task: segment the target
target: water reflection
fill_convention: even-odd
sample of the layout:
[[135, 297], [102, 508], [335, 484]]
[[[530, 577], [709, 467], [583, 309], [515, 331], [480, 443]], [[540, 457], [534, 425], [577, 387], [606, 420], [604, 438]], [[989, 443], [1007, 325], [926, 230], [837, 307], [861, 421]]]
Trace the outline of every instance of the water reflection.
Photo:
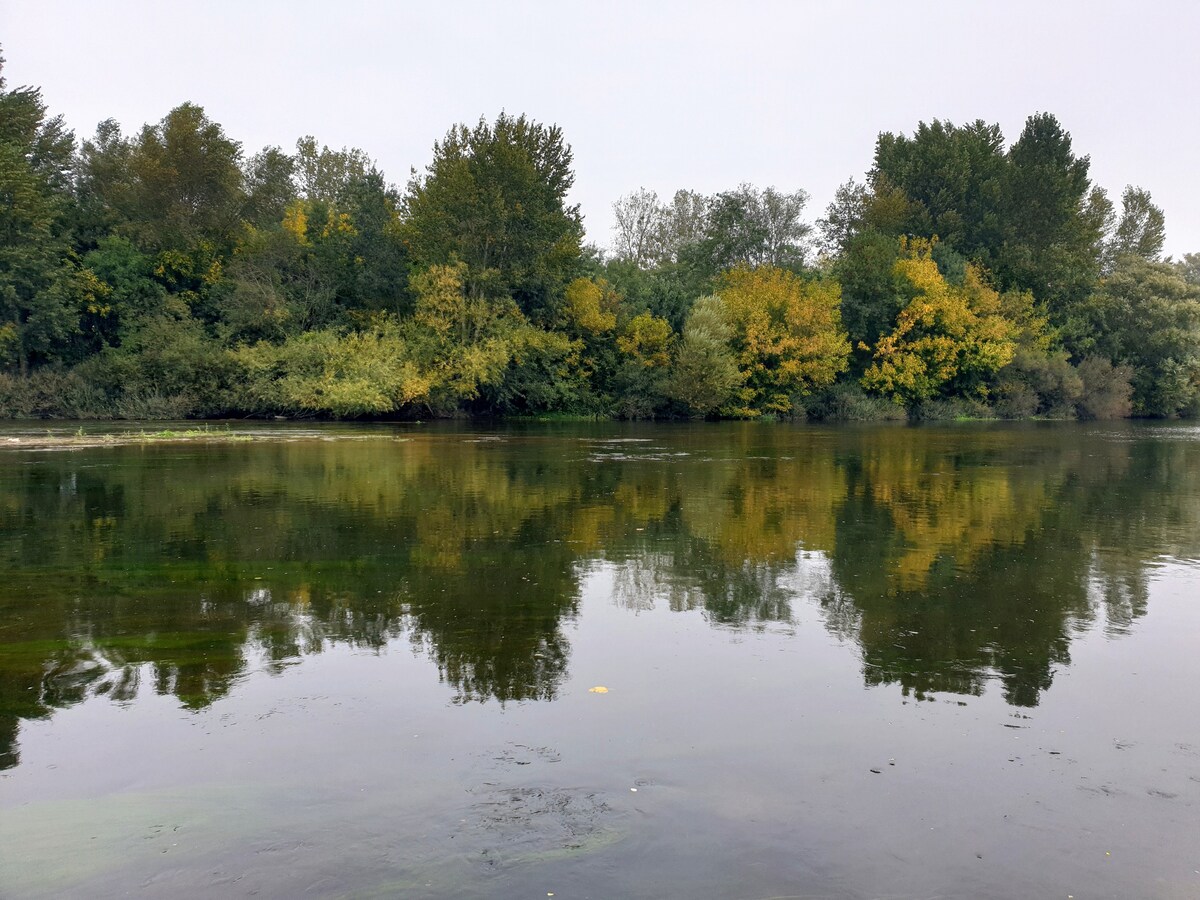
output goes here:
[[1197, 557], [1200, 445], [1188, 431], [1131, 427], [1111, 432], [1068, 427], [825, 430], [738, 426], [640, 430], [643, 441], [612, 441], [593, 434], [514, 431], [485, 441], [450, 433], [364, 440], [265, 442], [204, 447], [139, 447], [6, 457], [0, 490], [0, 769], [16, 765], [18, 724], [97, 695], [131, 703], [141, 689], [172, 695], [192, 710], [214, 703], [251, 667], [275, 671], [336, 644], [372, 651], [404, 641], [433, 663], [455, 702], [554, 700], [568, 671], [570, 622], [579, 613], [580, 581], [598, 565], [614, 570], [614, 600], [634, 613], [658, 604], [701, 612], [716, 628], [793, 628], [800, 605], [819, 610], [826, 628], [860, 650], [866, 684], [896, 684], [909, 695], [978, 694], [995, 678], [1012, 706], [1034, 706], [1070, 656], [1072, 636], [1102, 618], [1113, 635], [1129, 630], [1145, 612], [1149, 571], [1161, 556]]

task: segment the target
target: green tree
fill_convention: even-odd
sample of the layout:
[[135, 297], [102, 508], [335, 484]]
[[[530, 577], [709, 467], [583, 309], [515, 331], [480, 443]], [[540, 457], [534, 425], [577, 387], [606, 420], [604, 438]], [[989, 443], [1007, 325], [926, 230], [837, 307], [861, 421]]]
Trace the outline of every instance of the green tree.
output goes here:
[[493, 386], [500, 382], [513, 355], [516, 334], [530, 327], [512, 299], [496, 300], [471, 294], [466, 287], [466, 264], [459, 263], [453, 266], [434, 266], [413, 277], [412, 286], [417, 297], [414, 315], [410, 325], [410, 339], [418, 364], [430, 383], [430, 407], [435, 411], [451, 411], [462, 402], [476, 400], [482, 388]]
[[243, 216], [248, 223], [257, 226], [269, 226], [280, 222], [287, 208], [297, 197], [296, 174], [296, 160], [277, 147], [268, 147], [250, 158], [245, 165], [243, 174], [246, 198]]
[[1088, 157], [1075, 156], [1070, 135], [1053, 115], [1042, 113], [1029, 118], [1021, 135], [1009, 150], [1009, 170], [1004, 201], [1003, 241], [995, 260], [995, 273], [1003, 289], [1030, 290], [1038, 300], [1047, 304], [1053, 321], [1061, 322], [1072, 303], [1084, 298], [1091, 291], [1099, 275], [1099, 252], [1104, 217], [1088, 207], [1096, 198], [1091, 189]]
[[656, 414], [666, 400], [664, 382], [671, 357], [675, 336], [668, 322], [647, 312], [642, 312], [623, 323], [616, 338], [619, 359], [615, 375], [615, 410], [622, 418], [648, 418]]
[[762, 190], [743, 183], [736, 190], [719, 193], [707, 201], [701, 237], [682, 252], [682, 258], [708, 277], [742, 264], [750, 267], [767, 266], [796, 269], [802, 266], [807, 258], [809, 236], [813, 228], [800, 219], [809, 197], [803, 190], [787, 193], [771, 187]]
[[817, 220], [817, 229], [819, 233], [818, 246], [822, 254], [828, 258], [836, 258], [846, 252], [854, 236], [865, 228], [868, 209], [872, 195], [868, 187], [851, 179], [838, 187], [833, 200], [827, 208], [825, 215]]
[[1121, 257], [1115, 270], [1084, 303], [1078, 304], [1068, 325], [1068, 340], [1078, 357], [1103, 357], [1132, 368], [1133, 412], [1138, 415], [1164, 417], [1200, 412], [1200, 286], [1188, 283], [1173, 265], [1153, 262], [1132, 254]]
[[[307, 236], [278, 223], [261, 227], [249, 226], [225, 269], [227, 291], [222, 304], [220, 332], [230, 345], [243, 341], [278, 340], [304, 331], [326, 327], [335, 320], [336, 284], [314, 259]], [[295, 224], [296, 216], [288, 217], [288, 210], [296, 211], [303, 201], [294, 201], [284, 213], [285, 221]]]
[[411, 312], [408, 282], [409, 255], [403, 243], [400, 210], [401, 199], [397, 191], [387, 183], [382, 172], [372, 167], [346, 184], [342, 197], [342, 205], [355, 229], [349, 244], [349, 265], [340, 302], [347, 310], [386, 311], [399, 315]]
[[581, 278], [574, 279], [567, 287], [555, 330], [563, 333], [577, 349], [578, 377], [586, 386], [587, 404], [592, 412], [606, 411], [611, 405], [610, 388], [619, 363], [619, 355], [615, 339], [618, 317], [622, 312], [622, 300], [616, 290], [603, 278]]
[[244, 217], [254, 206], [247, 194], [239, 144], [227, 137], [220, 125], [211, 121], [200, 107], [187, 102], [171, 111], [159, 124], [145, 126], [136, 139], [124, 138], [113, 121], [101, 123], [93, 140], [85, 142], [78, 166], [79, 217], [82, 248], [93, 249], [109, 234], [129, 239], [140, 252], [154, 258], [153, 277], [168, 293], [177, 298], [208, 328], [219, 320], [230, 286], [223, 282], [224, 267], [244, 233]]
[[131, 235], [143, 248], [155, 251], [206, 248], [210, 254], [233, 247], [246, 201], [243, 185], [240, 145], [226, 136], [220, 125], [210, 120], [201, 107], [187, 102], [169, 112], [159, 124], [144, 128], [129, 152], [130, 191], [116, 198]]
[[660, 263], [681, 263], [688, 249], [699, 243], [705, 235], [712, 199], [692, 190], [683, 189], [676, 191], [669, 203], [664, 203], [660, 212]]
[[681, 405], [689, 416], [700, 417], [714, 413], [733, 399], [743, 380], [730, 345], [734, 332], [728, 322], [728, 314], [720, 297], [711, 295], [696, 300], [688, 317], [665, 386], [667, 398]]
[[271, 339], [305, 330], [332, 326], [358, 328], [374, 314], [385, 311], [398, 316], [412, 311], [407, 282], [408, 258], [400, 237], [398, 195], [374, 168], [338, 186], [338, 200], [294, 198], [273, 218], [245, 227], [235, 253], [225, 262], [225, 289], [220, 305], [221, 327], [231, 339]]
[[1158, 261], [1165, 241], [1165, 219], [1162, 210], [1153, 203], [1149, 192], [1133, 186], [1127, 186], [1122, 196], [1122, 213], [1111, 244], [1110, 257], [1114, 260], [1127, 253], [1152, 261]]
[[904, 307], [907, 297], [895, 274], [895, 265], [900, 256], [900, 240], [875, 229], [865, 229], [851, 236], [844, 251], [834, 263], [833, 274], [841, 286], [841, 309], [842, 319], [856, 353], [860, 369], [865, 367], [869, 354], [864, 357], [858, 348], [863, 345], [874, 346], [880, 336], [890, 331], [900, 310]]
[[[83, 263], [105, 286], [102, 308], [91, 310], [84, 320], [86, 331], [91, 340], [91, 349], [98, 350], [106, 346], [120, 346], [147, 320], [164, 312], [169, 306], [166, 291], [153, 275], [154, 260], [141, 252], [126, 238], [111, 236], [100, 239], [97, 247], [84, 256]], [[187, 311], [177, 306], [175, 312], [182, 313]]]
[[641, 188], [624, 196], [613, 203], [614, 225], [613, 255], [615, 259], [626, 261], [639, 269], [646, 268], [659, 262], [663, 256], [664, 230], [664, 210], [655, 192]]
[[545, 126], [525, 118], [501, 114], [492, 125], [482, 120], [473, 128], [459, 124], [434, 146], [434, 157], [423, 175], [413, 176], [404, 199], [405, 219], [401, 231], [416, 270], [459, 262], [466, 266], [464, 278], [466, 291], [474, 297], [511, 297], [528, 317], [548, 322], [579, 265], [583, 223], [577, 206], [566, 204], [566, 196], [573, 183], [572, 154], [558, 126]]
[[1004, 152], [1004, 139], [999, 127], [978, 120], [963, 127], [935, 119], [931, 124], [921, 122], [912, 137], [887, 133], [879, 135], [871, 178], [877, 184], [883, 181], [902, 191], [911, 203], [899, 234], [930, 238], [936, 236], [941, 244], [986, 265], [1001, 242], [1001, 225], [1008, 164]]
[[612, 286], [629, 310], [645, 310], [668, 321], [675, 330], [681, 329], [695, 297], [695, 280], [676, 262], [664, 262], [652, 268], [639, 268], [628, 259], [606, 260], [596, 267], [596, 273]]
[[126, 222], [132, 205], [133, 177], [130, 161], [133, 150], [133, 142], [125, 138], [118, 123], [110, 118], [98, 124], [94, 137], [83, 141], [77, 157], [75, 170], [76, 220], [76, 240], [82, 250], [95, 248], [102, 239], [111, 235]]
[[[851, 368], [860, 375], [870, 363], [869, 348], [894, 327], [897, 315], [911, 297], [911, 289], [895, 273], [895, 265], [901, 254], [901, 237], [911, 233], [915, 222], [929, 222], [929, 215], [885, 174], [877, 169], [872, 173], [870, 188], [849, 181], [840, 187], [824, 218], [818, 222], [821, 229], [823, 252], [833, 258], [829, 269], [842, 288], [842, 314], [854, 351]], [[939, 251], [940, 256], [954, 255], [952, 251]], [[881, 139], [901, 140], [893, 136], [883, 135]]]
[[29, 87], [7, 88], [0, 56], [0, 352], [6, 364], [13, 364], [24, 375], [32, 365], [60, 356], [66, 342], [78, 329], [79, 317], [89, 298], [102, 288], [89, 273], [78, 271], [70, 255], [68, 176], [74, 147], [72, 134], [66, 130], [60, 118], [48, 118], [38, 89]]
[[1013, 326], [1014, 353], [1012, 361], [999, 371], [993, 397], [995, 409], [1003, 416], [1018, 418], [1039, 415], [1056, 418], [1073, 418], [1084, 386], [1077, 369], [1070, 364], [1068, 353], [1061, 348], [1057, 333], [1030, 292], [1007, 292], [999, 297], [1000, 313]]
[[1190, 253], [1184, 255], [1182, 259], [1174, 264], [1179, 275], [1188, 283], [1193, 285], [1200, 286], [1200, 253]]
[[298, 140], [294, 158], [295, 172], [300, 191], [306, 199], [336, 204], [344, 201], [350, 186], [376, 168], [365, 152], [356, 148], [331, 149], [326, 145], [318, 146], [315, 138], [310, 135]]

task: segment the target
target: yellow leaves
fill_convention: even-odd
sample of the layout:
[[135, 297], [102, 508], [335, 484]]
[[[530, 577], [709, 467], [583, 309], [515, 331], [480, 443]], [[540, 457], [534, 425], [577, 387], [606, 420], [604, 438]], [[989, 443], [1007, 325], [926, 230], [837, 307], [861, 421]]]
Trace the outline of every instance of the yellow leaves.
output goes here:
[[[332, 205], [297, 198], [286, 207], [282, 223], [283, 230], [292, 236], [301, 247], [312, 247], [314, 236], [324, 241], [334, 237], [352, 237], [359, 234], [349, 213], [337, 211]], [[315, 231], [311, 222], [315, 219], [319, 225], [319, 230]], [[324, 219], [321, 224], [322, 210]]]
[[218, 283], [223, 276], [223, 267], [219, 258], [214, 258], [202, 276], [202, 281], [207, 285], [214, 285]]
[[18, 333], [16, 324], [12, 322], [7, 322], [0, 326], [0, 355], [7, 355], [11, 348], [16, 345]]
[[745, 562], [756, 564], [794, 560], [798, 544], [809, 550], [832, 552], [836, 544], [837, 511], [848, 495], [846, 473], [828, 455], [817, 454], [793, 460], [782, 460], [765, 471], [747, 466], [713, 471], [698, 479], [679, 501], [683, 520], [691, 533], [711, 543], [716, 554], [729, 565], [738, 566]]
[[670, 325], [666, 320], [652, 315], [648, 312], [643, 312], [629, 321], [622, 330], [616, 341], [618, 349], [624, 354], [633, 358], [647, 368], [665, 367], [670, 361], [670, 351], [672, 332]]
[[986, 379], [1013, 360], [1017, 328], [1003, 313], [1000, 296], [984, 282], [977, 267], [968, 265], [962, 286], [950, 285], [941, 274], [932, 256], [933, 242], [917, 239], [901, 243], [905, 255], [895, 263], [895, 275], [908, 281], [917, 293], [898, 316], [893, 332], [880, 338], [875, 347], [873, 363], [861, 381], [865, 388], [888, 394], [899, 404], [929, 399], [953, 383], [964, 393], [986, 394]]
[[605, 686], [596, 686], [589, 688], [589, 692], [599, 694], [605, 694], [609, 692], [609, 689]]
[[349, 214], [344, 212], [339, 213], [330, 208], [328, 213], [327, 220], [321, 232], [321, 238], [326, 239], [333, 235], [350, 236], [355, 236], [358, 232]]
[[1018, 292], [1010, 291], [999, 296], [1000, 313], [1007, 320], [1012, 323], [1016, 332], [1015, 337], [1017, 344], [1023, 348], [1040, 353], [1050, 353], [1053, 342], [1054, 334], [1048, 318], [1035, 302], [1033, 295], [1027, 291]]
[[727, 311], [740, 371], [746, 382], [746, 399], [755, 409], [791, 413], [795, 399], [831, 382], [847, 367], [850, 347], [840, 316], [840, 287], [834, 282], [806, 281], [788, 271], [766, 265], [752, 270], [744, 267], [725, 272], [717, 289]]
[[464, 288], [465, 263], [450, 266], [433, 266], [415, 276], [411, 284], [418, 297], [412, 325], [408, 332], [413, 341], [417, 360], [432, 380], [431, 393], [449, 401], [475, 398], [481, 386], [497, 383], [529, 332], [538, 331], [529, 325], [511, 298], [492, 300], [484, 296], [469, 295]]
[[[872, 502], [887, 511], [899, 539], [890, 544], [887, 566], [899, 590], [920, 590], [938, 561], [952, 558], [958, 567], [969, 567], [979, 555], [996, 546], [1020, 542], [1039, 523], [1055, 487], [1053, 480], [1022, 478], [1023, 470], [984, 466], [964, 469], [946, 459], [934, 436], [908, 439], [904, 444], [875, 441], [863, 453], [863, 476], [860, 489], [868, 492]], [[1011, 434], [1002, 440], [1017, 440]]]
[[467, 267], [462, 263], [452, 266], [433, 266], [413, 277], [411, 285], [417, 296], [415, 318], [419, 323], [442, 337], [448, 336], [454, 331], [463, 327], [468, 304], [462, 287]]
[[387, 322], [372, 330], [339, 334], [332, 330], [309, 332], [291, 339], [283, 345], [264, 343], [237, 349], [233, 353], [251, 381], [247, 393], [268, 409], [291, 408], [342, 416], [383, 413], [424, 401], [431, 388], [430, 380], [409, 357], [409, 351], [395, 323]]
[[106, 317], [112, 314], [112, 306], [106, 301], [111, 297], [112, 289], [89, 268], [82, 268], [77, 273], [78, 285], [82, 295], [84, 306], [88, 313], [102, 317]]
[[[384, 225], [383, 232], [390, 237], [398, 239], [402, 238], [403, 232], [403, 220], [400, 213], [400, 210], [393, 205], [389, 204], [388, 211], [388, 220]], [[402, 241], [407, 247], [408, 241]]]
[[154, 271], [155, 276], [167, 282], [178, 282], [192, 277], [195, 272], [195, 261], [188, 253], [178, 250], [164, 250], [158, 254]]
[[286, 207], [282, 224], [283, 229], [288, 233], [302, 246], [311, 246], [307, 233], [308, 225], [307, 202], [298, 198]]
[[587, 334], [598, 334], [610, 331], [616, 326], [616, 314], [612, 311], [616, 304], [616, 296], [605, 282], [578, 277], [567, 286], [564, 298], [564, 315], [571, 330]]

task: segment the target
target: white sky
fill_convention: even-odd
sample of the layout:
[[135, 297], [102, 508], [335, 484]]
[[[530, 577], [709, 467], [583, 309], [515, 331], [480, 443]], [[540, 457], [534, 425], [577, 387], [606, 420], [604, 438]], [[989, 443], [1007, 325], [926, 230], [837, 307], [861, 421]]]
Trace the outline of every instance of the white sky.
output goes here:
[[53, 113], [62, 113], [81, 138], [110, 116], [132, 132], [185, 100], [199, 103], [249, 154], [270, 143], [292, 149], [297, 137], [310, 133], [329, 146], [361, 146], [399, 184], [429, 161], [432, 145], [454, 122], [491, 118], [502, 109], [561, 125], [575, 152], [575, 201], [581, 204], [590, 241], [609, 243], [612, 200], [641, 185], [668, 196], [679, 186], [713, 193], [743, 182], [811, 192], [810, 221], [820, 216], [838, 184], [868, 169], [878, 131], [912, 131], [921, 119], [998, 122], [1011, 142], [1031, 112], [1052, 111], [1072, 134], [1076, 151], [1092, 156], [1092, 176], [1116, 201], [1127, 182], [1144, 186], [1167, 213], [1167, 253], [1200, 252], [1200, 4], [1194, 1], [1121, 3], [1090, 0], [911, 2], [751, 2], [552, 2], [335, 3], [264, 0], [168, 2], [68, 2], [0, 0], [0, 33], [9, 85], [39, 84]]

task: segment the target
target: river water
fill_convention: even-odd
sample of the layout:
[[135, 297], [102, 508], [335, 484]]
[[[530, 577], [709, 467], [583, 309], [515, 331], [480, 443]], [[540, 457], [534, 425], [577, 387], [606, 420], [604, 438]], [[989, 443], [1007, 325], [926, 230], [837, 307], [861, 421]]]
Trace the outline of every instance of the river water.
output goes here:
[[614, 897], [761, 898], [1108, 897], [1197, 898], [1200, 883], [1200, 428], [1125, 423], [826, 428], [760, 424], [293, 427], [235, 426], [254, 440], [0, 451], [0, 897]]

